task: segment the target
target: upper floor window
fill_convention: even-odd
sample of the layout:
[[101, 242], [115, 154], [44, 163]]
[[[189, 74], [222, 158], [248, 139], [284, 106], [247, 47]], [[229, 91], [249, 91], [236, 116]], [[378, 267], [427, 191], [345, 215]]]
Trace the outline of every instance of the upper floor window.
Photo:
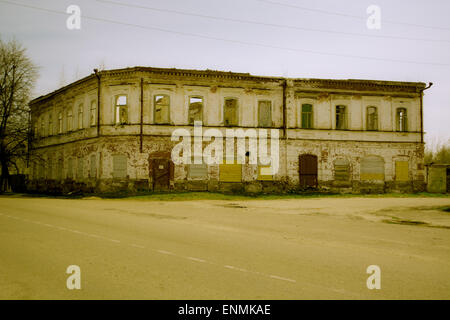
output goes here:
[[346, 106], [341, 105], [337, 105], [339, 106], [336, 106], [336, 129], [347, 129], [347, 117]]
[[53, 135], [53, 119], [52, 114], [49, 114], [48, 121], [48, 134], [49, 136]]
[[82, 129], [83, 127], [83, 106], [81, 103], [78, 108], [78, 129]]
[[272, 108], [271, 101], [259, 101], [258, 104], [258, 123], [259, 127], [271, 127], [272, 125]]
[[373, 131], [378, 130], [378, 118], [377, 107], [372, 106], [368, 106], [370, 107], [367, 107], [366, 118], [367, 116], [367, 130], [371, 130]]
[[37, 138], [38, 136], [38, 125], [36, 121], [34, 124], [33, 133], [34, 131], [34, 137]]
[[203, 121], [203, 98], [198, 96], [192, 96], [194, 97], [189, 97], [189, 101], [188, 120], [188, 124], [192, 125], [193, 123], [194, 125], [194, 121]]
[[397, 125], [397, 131], [399, 131], [403, 132], [407, 131], [407, 112], [406, 108], [398, 108], [397, 111], [396, 119]]
[[92, 101], [91, 103], [90, 110], [90, 126], [92, 126], [96, 125], [97, 111], [97, 103], [96, 101]]
[[167, 95], [155, 95], [154, 98], [154, 123], [159, 124], [168, 124], [170, 121], [170, 97]]
[[59, 112], [58, 115], [58, 134], [64, 133], [63, 132], [63, 117], [61, 112]]
[[301, 128], [305, 129], [309, 129], [313, 127], [313, 106], [310, 104], [302, 104], [301, 113]]
[[225, 98], [224, 108], [223, 113], [224, 111], [224, 125], [227, 126], [237, 126], [238, 124], [238, 106], [237, 99], [233, 98], [227, 98], [226, 100]]
[[43, 138], [45, 135], [45, 126], [44, 117], [42, 116], [40, 120], [40, 134]]
[[125, 95], [120, 95], [116, 97], [115, 104], [115, 111], [114, 115], [115, 115], [114, 123], [117, 124], [122, 124], [127, 123], [128, 119], [128, 113], [127, 96]]
[[67, 124], [67, 131], [72, 131], [73, 129], [73, 113], [71, 108], [67, 110], [67, 118], [66, 116]]

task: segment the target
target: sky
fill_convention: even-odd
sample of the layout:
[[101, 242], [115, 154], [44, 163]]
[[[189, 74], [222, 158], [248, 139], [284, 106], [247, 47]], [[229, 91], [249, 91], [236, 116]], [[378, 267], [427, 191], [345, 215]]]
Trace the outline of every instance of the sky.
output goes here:
[[[301, 78], [365, 79], [379, 80], [433, 82], [433, 86], [424, 93], [424, 119], [425, 139], [428, 147], [434, 147], [439, 143], [450, 143], [450, 19], [450, 0], [340, 0], [226, 0], [0, 0], [0, 37], [4, 40], [16, 39], [26, 47], [28, 55], [39, 67], [40, 74], [33, 96], [40, 96], [92, 73], [93, 68], [109, 69], [138, 66], [208, 69], [249, 73], [256, 75]], [[66, 22], [70, 15], [66, 11], [70, 5], [77, 5], [81, 10], [81, 29], [67, 29]], [[368, 29], [367, 22], [373, 12], [366, 12], [372, 4], [380, 9], [380, 29]]]

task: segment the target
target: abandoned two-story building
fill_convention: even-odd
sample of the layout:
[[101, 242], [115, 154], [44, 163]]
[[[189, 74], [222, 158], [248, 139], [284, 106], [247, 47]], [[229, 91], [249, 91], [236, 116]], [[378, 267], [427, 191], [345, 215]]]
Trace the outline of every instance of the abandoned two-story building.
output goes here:
[[[424, 190], [423, 95], [425, 83], [358, 80], [297, 79], [255, 76], [245, 73], [136, 67], [123, 69], [100, 71], [30, 102], [34, 137], [31, 147], [32, 160], [28, 187], [35, 191], [64, 192], [80, 190], [88, 192], [191, 190], [249, 192], [292, 192], [309, 189], [326, 190], [340, 192], [385, 192], [390, 191], [415, 192]], [[224, 133], [231, 128], [277, 130], [279, 146], [279, 169], [271, 174], [261, 169], [265, 166], [248, 162], [177, 164], [172, 161], [171, 152], [177, 142], [171, 139], [173, 130], [181, 128], [194, 132], [194, 121], [201, 121], [204, 128], [214, 128]]]

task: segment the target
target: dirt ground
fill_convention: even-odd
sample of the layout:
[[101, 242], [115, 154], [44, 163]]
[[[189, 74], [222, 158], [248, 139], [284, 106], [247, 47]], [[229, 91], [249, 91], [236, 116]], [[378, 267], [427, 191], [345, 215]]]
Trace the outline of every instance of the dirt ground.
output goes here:
[[[7, 299], [245, 299], [450, 299], [450, 197], [392, 198], [386, 197], [316, 198], [265, 200], [231, 200], [151, 201], [133, 199], [109, 200], [91, 198], [75, 200], [2, 196], [0, 200], [0, 299]], [[80, 266], [83, 275], [82, 290], [67, 290], [65, 269], [72, 264]], [[366, 283], [369, 274], [365, 271], [369, 265], [378, 265], [381, 271], [381, 289], [368, 290]]]

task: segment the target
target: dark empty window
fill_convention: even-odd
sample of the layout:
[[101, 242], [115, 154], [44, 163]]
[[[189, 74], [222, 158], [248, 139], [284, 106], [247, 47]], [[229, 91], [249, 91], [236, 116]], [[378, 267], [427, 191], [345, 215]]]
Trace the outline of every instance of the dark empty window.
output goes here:
[[377, 108], [372, 106], [368, 106], [370, 107], [367, 107], [367, 130], [373, 130], [371, 131], [378, 130], [378, 119]]
[[346, 106], [341, 105], [337, 105], [339, 106], [336, 106], [336, 129], [346, 129], [347, 127], [347, 121]]
[[195, 121], [202, 121], [203, 119], [203, 98], [201, 97], [195, 96], [197, 97], [189, 97], [188, 123], [193, 125]]
[[156, 95], [154, 98], [154, 122], [157, 124], [168, 124], [170, 121], [170, 97], [167, 95]]

